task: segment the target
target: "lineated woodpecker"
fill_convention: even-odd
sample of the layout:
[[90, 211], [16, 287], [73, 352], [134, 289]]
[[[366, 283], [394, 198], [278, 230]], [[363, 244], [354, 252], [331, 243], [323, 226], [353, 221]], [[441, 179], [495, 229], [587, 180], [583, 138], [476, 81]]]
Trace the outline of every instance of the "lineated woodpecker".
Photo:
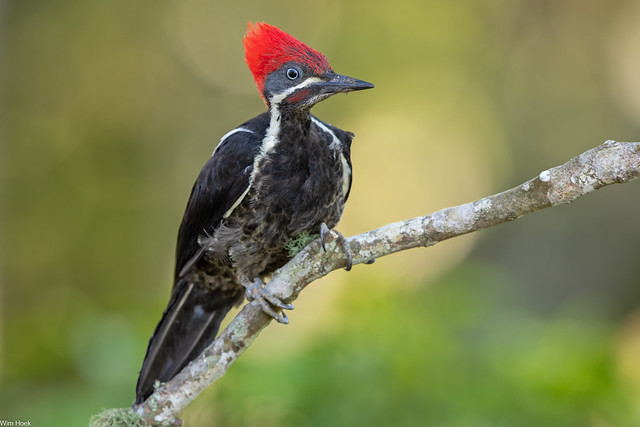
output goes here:
[[276, 27], [264, 23], [250, 24], [244, 39], [245, 59], [269, 111], [255, 117], [224, 135], [194, 184], [178, 234], [174, 283], [171, 298], [150, 340], [137, 384], [136, 404], [142, 403], [154, 391], [154, 382], [170, 380], [213, 341], [225, 316], [232, 307], [241, 303], [245, 297], [259, 300], [264, 311], [280, 322], [287, 323], [287, 316], [280, 310], [293, 307], [263, 293], [263, 279], [288, 261], [287, 242], [305, 232], [322, 235], [339, 222], [351, 185], [350, 147], [353, 134], [323, 122], [309, 113], [313, 105], [335, 94], [371, 88], [373, 84], [335, 73], [324, 56]]

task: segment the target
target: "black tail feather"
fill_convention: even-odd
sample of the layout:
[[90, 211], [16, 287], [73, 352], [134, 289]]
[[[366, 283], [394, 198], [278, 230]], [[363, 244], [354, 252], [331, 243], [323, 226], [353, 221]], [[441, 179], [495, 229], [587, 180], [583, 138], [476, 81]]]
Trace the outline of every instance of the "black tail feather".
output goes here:
[[232, 306], [238, 302], [237, 296], [227, 295], [212, 291], [209, 287], [181, 279], [176, 285], [169, 303], [150, 340], [138, 380], [136, 390], [136, 404], [140, 404], [153, 393], [156, 380], [163, 382], [170, 380], [185, 366], [194, 359], [214, 340], [222, 321]]

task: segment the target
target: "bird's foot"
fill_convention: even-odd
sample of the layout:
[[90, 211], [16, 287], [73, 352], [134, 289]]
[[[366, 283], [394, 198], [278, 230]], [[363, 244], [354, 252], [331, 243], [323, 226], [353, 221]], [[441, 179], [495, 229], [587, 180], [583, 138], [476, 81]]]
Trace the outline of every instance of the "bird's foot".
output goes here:
[[283, 310], [292, 310], [295, 306], [283, 302], [278, 298], [265, 292], [264, 288], [265, 282], [259, 278], [256, 278], [252, 281], [247, 278], [241, 278], [240, 282], [246, 288], [245, 295], [248, 301], [258, 300], [264, 312], [280, 323], [287, 324], [289, 323], [288, 317], [284, 311], [279, 313], [273, 308], [276, 307]]
[[352, 267], [352, 258], [351, 249], [349, 244], [346, 240], [342, 233], [334, 229], [329, 229], [325, 223], [322, 223], [320, 229], [320, 237], [322, 248], [326, 253], [326, 247], [325, 245], [327, 236], [331, 234], [336, 241], [337, 244], [341, 249], [347, 259], [347, 265], [344, 270], [349, 271]]

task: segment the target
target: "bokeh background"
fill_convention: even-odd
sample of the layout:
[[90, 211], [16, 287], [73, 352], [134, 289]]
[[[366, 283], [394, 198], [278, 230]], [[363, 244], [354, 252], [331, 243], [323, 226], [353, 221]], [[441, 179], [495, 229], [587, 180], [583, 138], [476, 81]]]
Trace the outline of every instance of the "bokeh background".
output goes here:
[[[1, 77], [0, 420], [30, 420], [33, 426], [82, 425], [103, 408], [130, 406], [146, 343], [169, 297], [176, 231], [193, 181], [222, 134], [265, 109], [243, 60], [242, 38], [248, 21], [262, 20], [278, 26], [326, 54], [335, 71], [376, 83], [374, 90], [332, 98], [313, 109], [316, 116], [357, 134], [353, 147], [354, 185], [340, 228], [347, 236], [508, 189], [606, 140], [640, 140], [640, 0], [552, 1], [288, 1], [140, 0], [7, 0], [0, 2]], [[436, 245], [379, 259], [375, 264], [334, 273], [308, 288], [296, 303], [289, 326], [270, 325], [225, 377], [183, 412], [187, 425], [264, 426], [640, 426], [640, 182], [605, 188], [569, 205], [538, 212], [512, 223]]]

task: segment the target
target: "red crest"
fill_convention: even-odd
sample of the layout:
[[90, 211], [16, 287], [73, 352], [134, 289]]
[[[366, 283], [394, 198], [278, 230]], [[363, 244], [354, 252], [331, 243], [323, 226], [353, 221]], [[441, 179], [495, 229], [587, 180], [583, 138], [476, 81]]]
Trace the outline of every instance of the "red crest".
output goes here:
[[243, 42], [245, 49], [245, 60], [253, 76], [261, 96], [263, 96], [264, 82], [268, 75], [290, 61], [295, 61], [303, 63], [319, 74], [332, 69], [323, 54], [315, 50], [274, 26], [260, 22], [253, 25], [249, 23]]

